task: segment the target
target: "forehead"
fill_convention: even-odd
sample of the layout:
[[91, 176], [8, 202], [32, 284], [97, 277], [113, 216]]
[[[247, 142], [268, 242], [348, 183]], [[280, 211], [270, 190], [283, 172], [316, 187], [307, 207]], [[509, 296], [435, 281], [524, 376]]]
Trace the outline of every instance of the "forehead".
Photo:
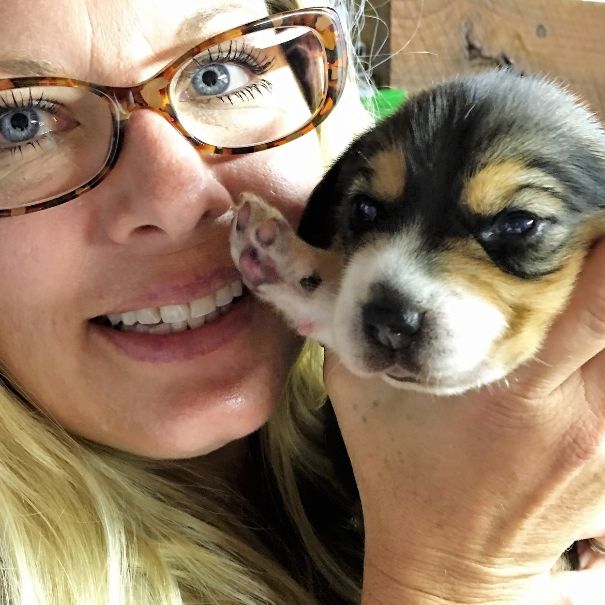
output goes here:
[[261, 17], [268, 14], [264, 0], [102, 0], [0, 0], [0, 78], [23, 75], [62, 75], [104, 84], [123, 85], [136, 83], [155, 73], [171, 60], [205, 38]]

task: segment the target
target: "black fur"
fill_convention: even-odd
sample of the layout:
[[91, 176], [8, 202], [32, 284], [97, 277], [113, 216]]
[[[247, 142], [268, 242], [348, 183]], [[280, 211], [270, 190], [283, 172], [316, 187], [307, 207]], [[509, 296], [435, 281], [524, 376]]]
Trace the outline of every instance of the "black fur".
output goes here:
[[[456, 238], [473, 237], [503, 270], [526, 279], [541, 277], [560, 268], [566, 243], [578, 226], [605, 206], [605, 140], [591, 120], [590, 114], [569, 96], [548, 82], [507, 72], [497, 72], [451, 81], [412, 97], [400, 110], [354, 142], [329, 171], [311, 195], [299, 227], [299, 235], [312, 245], [323, 248], [341, 244], [347, 254], [363, 243], [364, 233], [350, 228], [351, 205], [357, 192], [351, 191], [351, 182], [365, 175], [370, 180], [372, 173], [367, 160], [380, 150], [400, 148], [405, 159], [406, 181], [400, 200], [376, 200], [380, 213], [371, 231], [396, 232], [411, 221], [420, 224], [427, 248], [437, 251]], [[494, 237], [489, 228], [499, 217], [472, 214], [465, 205], [461, 193], [464, 183], [488, 164], [516, 160], [556, 178], [558, 186], [551, 194], [561, 200], [564, 211], [556, 215], [537, 216], [539, 230], [532, 239]]]
[[[565, 261], [565, 250], [581, 222], [590, 220], [605, 207], [605, 135], [590, 113], [571, 96], [547, 81], [500, 71], [451, 81], [412, 97], [401, 109], [355, 141], [331, 168], [312, 193], [299, 226], [299, 235], [311, 245], [320, 248], [339, 247], [347, 257], [376, 232], [396, 233], [412, 223], [419, 226], [426, 250], [438, 252], [460, 238], [473, 238], [502, 270], [523, 279], [536, 279], [558, 270]], [[496, 164], [513, 160], [553, 178], [557, 186], [551, 188], [538, 182], [521, 186], [513, 193], [505, 211], [479, 215], [470, 211], [462, 195], [465, 183], [489, 164]], [[372, 182], [373, 171], [368, 160], [378, 152], [391, 149], [401, 150], [405, 165], [405, 181], [399, 200], [373, 199], [370, 188], [361, 191], [355, 183]], [[526, 188], [545, 191], [559, 201], [560, 211], [535, 214], [527, 220], [534, 220], [531, 236], [521, 238], [508, 236], [509, 218], [522, 224], [526, 215], [515, 215], [515, 197], [523, 195]], [[364, 228], [363, 219], [356, 216], [360, 194], [375, 210], [370, 228]], [[578, 567], [577, 551], [572, 546], [565, 556], [573, 569]]]

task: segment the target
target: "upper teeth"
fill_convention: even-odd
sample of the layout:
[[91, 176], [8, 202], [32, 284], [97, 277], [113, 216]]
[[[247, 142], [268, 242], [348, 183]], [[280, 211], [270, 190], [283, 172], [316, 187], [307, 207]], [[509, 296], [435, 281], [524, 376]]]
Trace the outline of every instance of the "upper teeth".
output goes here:
[[242, 283], [239, 279], [211, 294], [184, 304], [168, 305], [160, 307], [153, 307], [121, 313], [111, 314], [107, 316], [112, 325], [117, 325], [121, 323], [125, 326], [141, 327], [146, 326], [163, 326], [179, 330], [189, 327], [193, 328], [198, 327], [206, 321], [215, 318], [221, 309], [229, 305], [233, 299], [242, 295]]

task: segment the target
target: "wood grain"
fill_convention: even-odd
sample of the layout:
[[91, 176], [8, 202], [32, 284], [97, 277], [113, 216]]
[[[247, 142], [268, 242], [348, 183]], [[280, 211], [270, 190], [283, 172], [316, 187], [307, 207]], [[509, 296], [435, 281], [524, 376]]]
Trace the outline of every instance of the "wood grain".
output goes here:
[[391, 37], [390, 85], [414, 91], [457, 74], [474, 72], [499, 65], [511, 65], [520, 72], [545, 74], [565, 83], [583, 98], [605, 120], [605, 4], [571, 0], [391, 0], [390, 13]]

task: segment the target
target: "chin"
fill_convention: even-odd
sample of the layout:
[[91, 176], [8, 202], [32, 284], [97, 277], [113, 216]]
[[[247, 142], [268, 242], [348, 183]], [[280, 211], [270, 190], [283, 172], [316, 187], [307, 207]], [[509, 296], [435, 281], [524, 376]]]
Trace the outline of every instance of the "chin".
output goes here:
[[[139, 426], [119, 440], [112, 440], [108, 445], [138, 455], [156, 459], [184, 459], [208, 454], [248, 436], [263, 426], [279, 404], [288, 374], [300, 350], [302, 342], [277, 316], [264, 307], [263, 312], [266, 316], [252, 333], [251, 340], [256, 346], [249, 348], [247, 357], [242, 353], [225, 365], [220, 375], [201, 370], [199, 376], [183, 385], [166, 385], [163, 397], [155, 397], [152, 407], [141, 406]], [[114, 428], [112, 435], [120, 434]]]

